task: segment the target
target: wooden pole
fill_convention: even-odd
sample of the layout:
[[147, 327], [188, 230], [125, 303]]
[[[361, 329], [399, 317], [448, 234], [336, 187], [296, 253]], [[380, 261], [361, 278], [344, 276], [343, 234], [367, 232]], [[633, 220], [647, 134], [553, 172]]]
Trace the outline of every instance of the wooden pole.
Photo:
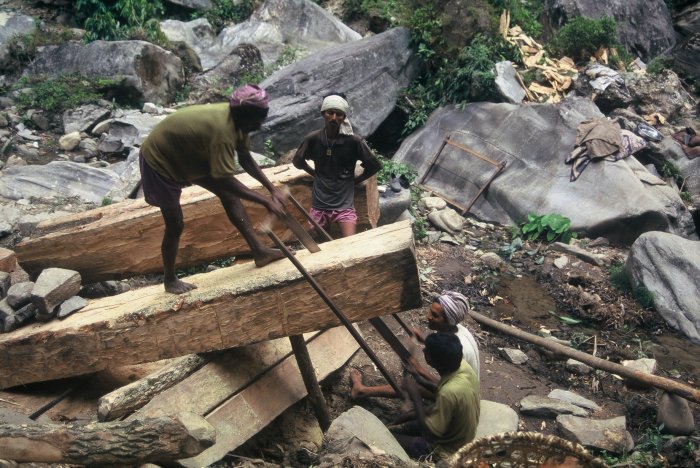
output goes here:
[[637, 371], [621, 365], [591, 355], [554, 342], [523, 331], [514, 327], [489, 318], [473, 311], [469, 311], [469, 314], [476, 322], [504, 333], [548, 349], [554, 352], [582, 362], [590, 366], [610, 373], [615, 374], [648, 386], [652, 386], [680, 396], [700, 404], [700, 390], [685, 384], [662, 377]]
[[330, 427], [330, 416], [325, 399], [320, 388], [312, 362], [304, 339], [302, 335], [293, 335], [289, 337], [302, 378], [313, 406], [316, 417], [323, 433]]

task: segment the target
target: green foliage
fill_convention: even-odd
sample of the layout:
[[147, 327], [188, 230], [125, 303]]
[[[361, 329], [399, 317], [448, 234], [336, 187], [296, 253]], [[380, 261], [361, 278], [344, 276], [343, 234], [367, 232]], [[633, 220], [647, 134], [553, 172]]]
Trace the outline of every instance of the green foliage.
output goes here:
[[[451, 103], [462, 105], [472, 101], [499, 100], [498, 94], [495, 88], [495, 63], [502, 60], [519, 61], [519, 53], [515, 47], [505, 42], [502, 38], [477, 35], [469, 46], [464, 47], [456, 57], [444, 57], [437, 63], [439, 56], [432, 60], [432, 69], [427, 72], [423, 78], [404, 91], [404, 101], [408, 104], [404, 109], [409, 116], [403, 133], [409, 133], [423, 125], [432, 111], [441, 106]], [[425, 50], [433, 50], [423, 43]]]
[[403, 163], [399, 163], [389, 159], [379, 156], [378, 158], [382, 165], [382, 167], [377, 174], [377, 183], [381, 185], [385, 185], [389, 183], [392, 175], [397, 176], [403, 176], [412, 184], [415, 180], [417, 176], [417, 172], [409, 166]]
[[49, 28], [41, 27], [30, 34], [18, 34], [10, 38], [7, 43], [7, 59], [8, 63], [4, 66], [7, 70], [24, 68], [27, 65], [35, 58], [39, 47], [48, 45], [61, 44], [73, 38], [73, 32], [67, 28]]
[[[632, 466], [661, 468], [669, 465], [660, 454], [663, 446], [666, 442], [674, 437], [669, 434], [662, 434], [663, 425], [658, 426], [652, 426], [645, 430], [640, 437], [632, 453], [623, 453], [621, 456], [604, 453], [603, 457], [606, 463], [610, 466]], [[687, 449], [688, 453], [692, 458], [692, 454], [695, 449], [694, 444], [690, 443]]]
[[427, 230], [428, 222], [426, 218], [421, 216], [416, 216], [414, 213], [415, 221], [413, 227], [413, 232], [416, 239], [420, 240], [427, 237]]
[[553, 242], [557, 241], [569, 244], [571, 239], [576, 237], [577, 235], [569, 230], [571, 222], [570, 219], [558, 214], [551, 214], [541, 215], [529, 214], [526, 222], [520, 224], [520, 232], [523, 237], [531, 241], [540, 241]]
[[658, 74], [665, 70], [673, 67], [674, 61], [673, 57], [665, 56], [662, 55], [655, 58], [648, 64], [646, 69], [647, 73], [652, 74]]
[[113, 0], [109, 1], [91, 0], [76, 0], [75, 7], [83, 19], [83, 26], [86, 31], [85, 40], [89, 42], [100, 39], [109, 40], [144, 39], [161, 45], [166, 44], [167, 40], [160, 29], [159, 20], [164, 10], [162, 0]]
[[16, 89], [28, 89], [28, 91], [19, 93], [16, 99], [18, 107], [22, 110], [32, 108], [42, 109], [49, 115], [62, 114], [65, 110], [89, 103], [94, 103], [103, 97], [102, 91], [110, 86], [115, 85], [114, 81], [106, 79], [94, 79], [90, 80], [74, 75], [60, 75], [60, 76], [32, 81], [26, 78], [21, 79], [12, 87]]
[[633, 296], [639, 305], [645, 309], [654, 309], [654, 294], [649, 290], [645, 287], [641, 286], [633, 289]]
[[683, 191], [679, 193], [679, 194], [681, 198], [684, 202], [689, 204], [692, 203], [693, 200], [692, 193], [688, 191]]
[[112, 199], [108, 197], [103, 197], [102, 201], [100, 206], [104, 207], [105, 206], [112, 205], [110, 204], [114, 203]]
[[542, 32], [542, 25], [539, 20], [542, 10], [542, 2], [533, 0], [489, 0], [489, 2], [498, 9], [500, 16], [500, 11], [505, 10], [510, 11], [511, 25], [519, 25], [527, 35], [537, 38], [541, 36]]
[[617, 27], [615, 20], [607, 16], [600, 19], [593, 19], [579, 16], [566, 23], [555, 35], [549, 45], [552, 50], [558, 55], [567, 55], [572, 57], [577, 60], [584, 59], [591, 55], [600, 47], [612, 47], [618, 44], [617, 33], [616, 31]]
[[256, 7], [258, 2], [254, 0], [241, 0], [237, 2], [230, 0], [212, 0], [213, 7], [203, 12], [198, 11], [192, 14], [193, 19], [203, 17], [207, 19], [217, 33], [229, 25], [239, 23], [249, 18]]
[[608, 269], [608, 276], [611, 283], [617, 290], [633, 297], [642, 308], [646, 309], [652, 309], [654, 306], [654, 294], [644, 286], [634, 288], [627, 273], [624, 263], [613, 263]]

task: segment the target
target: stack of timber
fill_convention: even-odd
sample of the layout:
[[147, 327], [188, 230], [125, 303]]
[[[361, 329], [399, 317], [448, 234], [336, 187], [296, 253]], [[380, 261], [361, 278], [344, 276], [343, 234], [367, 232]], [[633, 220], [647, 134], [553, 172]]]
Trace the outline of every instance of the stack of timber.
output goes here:
[[[296, 335], [340, 325], [339, 321], [294, 266], [288, 260], [280, 260], [260, 269], [249, 263], [188, 277], [199, 288], [179, 296], [168, 294], [158, 285], [92, 301], [80, 312], [63, 321], [32, 325], [0, 336], [0, 388], [85, 374], [112, 367], [147, 362], [194, 353], [232, 348], [285, 336]], [[313, 275], [339, 309], [353, 322], [414, 308], [420, 305], [420, 287], [411, 227], [408, 222], [401, 222], [322, 244], [320, 252], [300, 251], [295, 255], [308, 272]]]
[[[160, 248], [164, 227], [159, 209], [146, 204], [143, 199], [122, 202], [82, 213], [52, 218], [39, 224], [33, 238], [24, 240], [15, 247], [18, 263], [34, 278], [46, 267], [59, 267], [80, 272], [84, 283], [125, 278], [133, 275], [163, 272]], [[229, 221], [218, 198], [202, 188], [194, 186], [184, 189], [181, 200], [185, 221], [176, 267], [184, 268], [227, 257], [250, 254], [250, 250], [247, 243]], [[263, 170], [275, 186], [286, 186], [294, 198], [309, 209], [312, 179], [306, 173], [287, 164]], [[375, 227], [379, 216], [376, 177], [365, 182], [364, 190], [356, 190], [355, 199], [359, 232]], [[268, 213], [262, 206], [244, 201], [244, 205], [254, 224], [267, 218]], [[285, 242], [294, 240], [294, 236], [281, 221], [275, 221], [271, 229]], [[236, 178], [250, 188], [262, 193], [268, 193], [258, 182], [247, 174], [239, 174]], [[290, 204], [289, 212], [304, 226], [307, 222], [301, 213]], [[264, 242], [272, 243], [265, 237]]]

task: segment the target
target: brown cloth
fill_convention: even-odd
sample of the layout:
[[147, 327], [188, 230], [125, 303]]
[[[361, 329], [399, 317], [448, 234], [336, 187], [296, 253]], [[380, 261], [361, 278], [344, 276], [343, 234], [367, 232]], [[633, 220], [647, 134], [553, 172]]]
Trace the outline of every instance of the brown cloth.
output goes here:
[[672, 135], [673, 139], [677, 141], [681, 146], [686, 156], [691, 160], [699, 156], [700, 156], [700, 136], [697, 135], [694, 129], [688, 127]]
[[604, 118], [583, 121], [577, 128], [576, 139], [576, 146], [565, 162], [567, 164], [572, 164], [570, 181], [575, 181], [587, 166], [593, 159], [604, 159], [615, 161], [628, 155], [620, 155], [623, 148], [621, 129], [618, 123]]

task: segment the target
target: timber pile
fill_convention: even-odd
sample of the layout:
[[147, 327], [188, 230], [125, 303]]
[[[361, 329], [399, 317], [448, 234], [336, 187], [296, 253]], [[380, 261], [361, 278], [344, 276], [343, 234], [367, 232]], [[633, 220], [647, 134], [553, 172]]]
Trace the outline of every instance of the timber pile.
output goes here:
[[[290, 261], [282, 260], [259, 269], [248, 263], [188, 277], [199, 288], [180, 296], [167, 294], [157, 285], [90, 302], [81, 312], [68, 317], [65, 321], [32, 325], [0, 336], [0, 388], [84, 374], [116, 366], [142, 363], [199, 352], [232, 348], [275, 338], [300, 334], [339, 325], [339, 322]], [[421, 302], [419, 282], [411, 227], [407, 221], [367, 231], [354, 236], [324, 243], [320, 252], [312, 254], [305, 250], [297, 252], [297, 258], [351, 321], [357, 321], [419, 307]]]
[[[59, 267], [80, 272], [84, 283], [123, 278], [135, 275], [162, 272], [162, 263], [160, 249], [164, 227], [159, 209], [148, 205], [141, 199], [122, 202], [81, 213], [53, 218], [38, 224], [35, 238], [24, 240], [14, 248], [18, 262], [31, 276], [36, 277], [44, 268]], [[193, 186], [184, 190], [181, 201], [185, 220], [185, 229], [181, 238], [176, 267], [184, 268], [223, 258], [250, 254], [249, 247], [236, 228], [229, 223], [219, 199], [204, 189]], [[293, 197], [306, 207], [310, 207], [311, 187], [312, 179], [305, 173], [288, 164], [263, 170], [274, 185], [288, 187]], [[355, 202], [358, 218], [358, 232], [375, 227], [379, 216], [376, 180], [373, 176], [365, 185], [365, 190], [356, 190]], [[254, 224], [261, 222], [269, 216], [262, 206], [244, 201], [247, 212]], [[279, 221], [274, 221], [272, 229], [284, 242], [293, 241], [296, 237]], [[268, 193], [258, 182], [247, 174], [236, 175], [239, 181], [259, 192]], [[308, 223], [301, 213], [290, 204], [289, 212], [304, 226]], [[263, 242], [273, 245], [266, 236], [260, 236]]]

